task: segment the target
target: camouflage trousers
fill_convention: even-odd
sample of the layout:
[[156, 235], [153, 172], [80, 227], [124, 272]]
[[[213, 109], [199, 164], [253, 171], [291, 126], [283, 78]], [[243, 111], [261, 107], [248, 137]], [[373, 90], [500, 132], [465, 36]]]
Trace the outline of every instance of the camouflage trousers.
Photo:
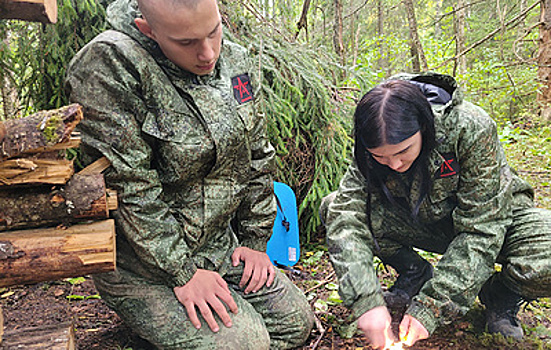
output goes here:
[[216, 314], [215, 317], [220, 329], [217, 333], [212, 332], [198, 311], [202, 326], [198, 331], [189, 321], [186, 310], [176, 298], [172, 288], [166, 285], [156, 284], [120, 268], [113, 272], [95, 275], [94, 281], [103, 300], [142, 338], [147, 340], [157, 348], [165, 350], [198, 349], [226, 349], [230, 350], [247, 349], [255, 350], [266, 349], [286, 349], [302, 345], [308, 337], [313, 326], [313, 313], [303, 293], [281, 271], [276, 271], [276, 277], [272, 286], [261, 288], [258, 292], [245, 295], [238, 285], [243, 271], [243, 263], [237, 267], [229, 267], [227, 273], [223, 276], [239, 309], [237, 315], [229, 312], [233, 326], [227, 329]]
[[[551, 296], [551, 211], [540, 208], [525, 208], [513, 210], [513, 223], [507, 231], [504, 243], [496, 262], [502, 265], [502, 269], [499, 278], [511, 290], [521, 295], [528, 300]], [[444, 220], [430, 224], [415, 224], [407, 212], [399, 210], [379, 212], [383, 208], [373, 208], [373, 223], [374, 235], [381, 250], [372, 249], [374, 253], [383, 260], [390, 257], [404, 247], [414, 247], [425, 251], [443, 254], [455, 238], [452, 220]], [[320, 208], [320, 217], [324, 222], [328, 207], [335, 197], [335, 191], [323, 199]]]

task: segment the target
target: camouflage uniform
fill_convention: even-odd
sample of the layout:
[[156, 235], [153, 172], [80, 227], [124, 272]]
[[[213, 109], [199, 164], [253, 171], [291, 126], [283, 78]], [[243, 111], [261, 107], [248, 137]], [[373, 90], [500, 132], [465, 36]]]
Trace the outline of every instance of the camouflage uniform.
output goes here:
[[[430, 192], [422, 202], [417, 221], [413, 220], [409, 210], [391, 204], [376, 190], [372, 192], [372, 233], [368, 228], [365, 211], [367, 195], [364, 178], [354, 161], [340, 183], [339, 190], [326, 200], [320, 211], [326, 222], [327, 234], [330, 255], [340, 281], [340, 293], [346, 304], [358, 317], [370, 309], [385, 304], [373, 263], [374, 253], [383, 259], [390, 257], [402, 247], [414, 247], [444, 255], [434, 270], [434, 277], [424, 285], [406, 312], [420, 321], [431, 334], [438, 325], [449, 322], [458, 315], [468, 311], [483, 284], [493, 274], [495, 261], [503, 264], [504, 285], [528, 299], [551, 295], [551, 212], [533, 206], [533, 189], [508, 166], [497, 135], [495, 122], [481, 109], [465, 101], [453, 78], [435, 74], [427, 74], [422, 76], [404, 75], [395, 78], [416, 80], [446, 87], [452, 94], [452, 98], [446, 105], [434, 105], [437, 146], [430, 155], [430, 170], [433, 175]], [[397, 202], [408, 203], [410, 207], [418, 202], [420, 185], [418, 176], [409, 182], [406, 174], [392, 172], [385, 183]]]
[[[117, 271], [94, 276], [97, 287], [105, 301], [140, 335], [161, 349], [223, 349], [265, 349], [269, 347], [280, 349], [300, 345], [308, 336], [313, 324], [313, 315], [303, 294], [279, 271], [273, 286], [245, 295], [238, 285], [243, 266], [232, 268], [230, 256], [238, 245], [265, 252], [276, 211], [271, 174], [275, 152], [266, 137], [264, 120], [256, 111], [253, 70], [244, 48], [227, 41], [223, 42], [220, 57], [214, 72], [207, 76], [196, 76], [176, 66], [163, 55], [156, 43], [139, 32], [132, 21], [138, 16], [136, 0], [117, 0], [108, 9], [108, 18], [113, 29], [100, 34], [76, 55], [68, 70], [67, 85], [72, 100], [84, 105], [85, 119], [79, 126], [82, 136], [84, 157], [90, 161], [104, 155], [113, 163], [105, 173], [108, 186], [118, 191], [119, 207], [114, 214], [117, 231]], [[200, 331], [194, 328], [173, 292], [173, 287], [185, 285], [198, 269], [217, 271], [228, 283], [240, 312], [236, 315], [231, 314], [233, 327], [222, 327], [218, 333], [211, 332], [203, 319]]]

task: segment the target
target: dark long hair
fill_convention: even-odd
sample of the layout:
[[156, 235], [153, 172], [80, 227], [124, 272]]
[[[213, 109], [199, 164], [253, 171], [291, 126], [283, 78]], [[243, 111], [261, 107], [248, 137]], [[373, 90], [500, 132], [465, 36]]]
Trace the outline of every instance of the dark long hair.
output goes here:
[[434, 115], [427, 99], [419, 87], [407, 81], [401, 80], [393, 80], [378, 85], [364, 95], [358, 104], [354, 116], [354, 156], [360, 171], [365, 177], [368, 196], [367, 205], [368, 223], [371, 229], [371, 198], [373, 191], [380, 191], [386, 199], [394, 205], [398, 205], [385, 184], [386, 178], [393, 170], [375, 160], [367, 149], [375, 148], [388, 144], [393, 145], [404, 141], [420, 131], [422, 138], [422, 146], [420, 154], [407, 172], [413, 174], [417, 172], [421, 175], [421, 194], [417, 204], [411, 210], [412, 219], [417, 220], [420, 205], [430, 188], [431, 179], [429, 171], [428, 160], [430, 153], [436, 145], [434, 119]]

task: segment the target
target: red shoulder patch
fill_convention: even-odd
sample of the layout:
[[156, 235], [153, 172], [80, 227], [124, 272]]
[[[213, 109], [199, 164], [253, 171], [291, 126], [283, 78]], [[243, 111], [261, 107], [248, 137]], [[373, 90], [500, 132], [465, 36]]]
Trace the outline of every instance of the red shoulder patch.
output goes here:
[[247, 74], [242, 74], [232, 78], [232, 83], [234, 96], [238, 103], [242, 104], [247, 102], [253, 100], [253, 93], [249, 75]]
[[451, 153], [447, 153], [442, 155], [444, 158], [443, 162], [438, 170], [436, 174], [436, 178], [443, 178], [455, 175], [460, 172], [460, 167], [455, 154]]

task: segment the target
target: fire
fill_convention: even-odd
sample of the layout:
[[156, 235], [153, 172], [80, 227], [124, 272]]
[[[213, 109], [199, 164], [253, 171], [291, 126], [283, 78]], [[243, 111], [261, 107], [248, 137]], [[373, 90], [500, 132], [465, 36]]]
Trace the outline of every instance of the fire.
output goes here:
[[395, 343], [391, 345], [391, 346], [386, 349], [388, 350], [402, 350], [404, 349], [403, 344], [402, 342], [397, 342], [399, 343]]

